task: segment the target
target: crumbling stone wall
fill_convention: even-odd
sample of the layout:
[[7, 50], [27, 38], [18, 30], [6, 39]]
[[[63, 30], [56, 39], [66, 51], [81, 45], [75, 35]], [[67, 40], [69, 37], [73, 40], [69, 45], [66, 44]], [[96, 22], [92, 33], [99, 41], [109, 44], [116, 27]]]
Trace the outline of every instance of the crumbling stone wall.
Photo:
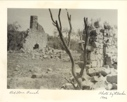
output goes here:
[[[117, 30], [115, 28], [105, 29], [107, 28], [97, 27], [96, 29], [96, 27], [90, 31], [88, 38], [88, 43], [86, 48], [87, 50], [87, 64], [89, 64], [91, 68], [99, 68], [104, 66], [105, 65], [109, 65], [109, 67], [113, 67], [113, 64], [116, 63], [117, 63]], [[83, 60], [83, 53], [81, 56], [81, 60]]]
[[23, 46], [25, 50], [29, 52], [37, 49], [40, 50], [44, 51], [47, 44], [47, 35], [44, 30], [42, 26], [38, 23], [38, 19], [37, 16], [31, 16], [30, 23], [30, 28], [28, 34], [28, 35], [25, 40], [24, 46]]
[[100, 68], [103, 64], [103, 34], [101, 33], [99, 28], [98, 28], [96, 29], [95, 29], [90, 32], [89, 41], [88, 46], [92, 49], [88, 50], [91, 52], [88, 53], [90, 57], [89, 60], [90, 58], [90, 64], [92, 68], [96, 68], [96, 67]]

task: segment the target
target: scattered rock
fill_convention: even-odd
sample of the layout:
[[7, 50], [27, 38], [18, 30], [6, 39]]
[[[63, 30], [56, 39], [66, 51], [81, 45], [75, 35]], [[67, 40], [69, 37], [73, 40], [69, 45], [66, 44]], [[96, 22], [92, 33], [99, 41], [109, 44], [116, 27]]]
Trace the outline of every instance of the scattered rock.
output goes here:
[[117, 75], [111, 75], [111, 74], [107, 76], [107, 81], [111, 83], [116, 83], [117, 85]]
[[94, 76], [100, 73], [101, 69], [102, 68], [90, 68], [89, 70], [88, 68], [88, 73], [90, 76]]
[[43, 58], [45, 58], [45, 59], [49, 57], [46, 55], [44, 55]]
[[109, 65], [105, 65], [102, 67], [106, 68], [109, 68]]
[[60, 88], [63, 89], [73, 89], [73, 87], [71, 83], [67, 83], [65, 84]]
[[99, 77], [97, 76], [93, 76], [91, 79], [92, 83], [93, 81], [94, 83], [99, 81]]
[[107, 83], [107, 85], [105, 87], [106, 90], [111, 90], [113, 86], [111, 85], [113, 84]]
[[117, 84], [113, 83], [112, 86], [112, 90], [116, 90], [117, 88]]
[[89, 90], [93, 87], [93, 83], [91, 81], [87, 80], [86, 80], [81, 83], [83, 88], [83, 90]]
[[48, 68], [47, 71], [52, 71], [52, 69], [50, 68]]
[[31, 77], [32, 78], [42, 78], [43, 76], [43, 74], [34, 73]]
[[113, 68], [109, 69], [111, 70], [111, 75], [117, 75], [117, 70]]
[[99, 81], [95, 83], [94, 86], [94, 90], [103, 89], [105, 89], [105, 82], [103, 81]]
[[102, 67], [100, 73], [104, 76], [108, 75], [110, 72], [110, 70], [111, 69], [107, 68]]

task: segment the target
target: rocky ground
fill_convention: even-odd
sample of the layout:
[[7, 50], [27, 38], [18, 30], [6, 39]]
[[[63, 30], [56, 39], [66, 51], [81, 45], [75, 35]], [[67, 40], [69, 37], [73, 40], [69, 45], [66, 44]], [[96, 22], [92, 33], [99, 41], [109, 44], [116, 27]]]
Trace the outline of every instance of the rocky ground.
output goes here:
[[[58, 53], [56, 54], [49, 53], [45, 55], [38, 53], [31, 54], [27, 53], [19, 52], [8, 52], [8, 59], [7, 78], [7, 87], [11, 89], [73, 89], [73, 88], [72, 84], [67, 82], [68, 81], [64, 79], [66, 78], [72, 81], [74, 81], [74, 80], [71, 74], [71, 64], [67, 55], [63, 52], [59, 54], [59, 51], [55, 51]], [[82, 83], [84, 87], [84, 90], [89, 90], [104, 89], [108, 90], [117, 89], [117, 69], [114, 67], [111, 68], [107, 65], [101, 68], [90, 68], [90, 66], [87, 66], [87, 70], [85, 70], [88, 74], [89, 75], [84, 74], [84, 75], [81, 79], [83, 83]], [[73, 52], [74, 57], [76, 64], [76, 72], [78, 73], [80, 70], [82, 66], [82, 61], [81, 63], [79, 59], [80, 54], [76, 52]]]
[[[52, 58], [49, 58], [52, 56], [46, 56], [48, 55], [43, 56], [43, 57], [36, 54], [35, 54], [33, 58], [33, 54], [24, 53], [20, 52], [8, 52], [8, 61], [7, 76], [7, 80], [8, 88], [13, 89], [19, 89], [23, 88], [28, 89], [60, 89], [63, 84], [66, 83], [65, 77], [70, 78], [71, 64], [67, 55], [64, 56], [63, 59], [60, 59], [56, 57]], [[78, 68], [78, 65], [77, 66]]]

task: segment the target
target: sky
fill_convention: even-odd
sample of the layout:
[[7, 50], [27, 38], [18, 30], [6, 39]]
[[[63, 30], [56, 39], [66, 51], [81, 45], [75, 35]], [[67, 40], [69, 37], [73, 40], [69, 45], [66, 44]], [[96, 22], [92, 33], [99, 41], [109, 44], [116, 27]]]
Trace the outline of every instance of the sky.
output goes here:
[[[15, 22], [19, 22], [17, 23], [21, 26], [20, 30], [27, 30], [29, 28], [30, 24], [30, 17], [31, 15], [35, 15], [38, 16], [38, 23], [44, 28], [45, 32], [49, 34], [49, 35], [53, 35], [53, 32], [55, 28], [55, 26], [53, 26], [50, 16], [49, 11], [48, 9], [27, 9], [9, 8], [8, 11], [8, 15], [7, 20], [8, 18], [8, 24], [11, 24]], [[86, 17], [88, 17], [89, 20], [94, 19], [101, 19], [101, 21], [102, 23], [106, 21], [111, 25], [117, 25], [117, 10], [109, 9], [68, 9], [69, 13], [72, 17], [72, 27], [74, 31], [78, 31], [76, 30], [80, 29], [82, 30], [84, 26], [83, 18]], [[65, 9], [62, 9], [61, 14], [61, 21], [63, 28], [69, 28], [69, 22], [68, 24], [67, 14]], [[54, 19], [55, 20], [59, 19], [58, 18], [58, 9], [51, 9]]]

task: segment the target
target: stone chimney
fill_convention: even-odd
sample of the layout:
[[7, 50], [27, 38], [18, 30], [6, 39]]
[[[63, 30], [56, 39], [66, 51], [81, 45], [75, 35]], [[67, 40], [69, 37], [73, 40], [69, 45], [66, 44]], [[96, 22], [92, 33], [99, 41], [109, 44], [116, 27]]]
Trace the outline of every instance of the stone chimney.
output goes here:
[[31, 16], [30, 19], [30, 28], [33, 29], [37, 29], [38, 27], [38, 17], [36, 16]]

